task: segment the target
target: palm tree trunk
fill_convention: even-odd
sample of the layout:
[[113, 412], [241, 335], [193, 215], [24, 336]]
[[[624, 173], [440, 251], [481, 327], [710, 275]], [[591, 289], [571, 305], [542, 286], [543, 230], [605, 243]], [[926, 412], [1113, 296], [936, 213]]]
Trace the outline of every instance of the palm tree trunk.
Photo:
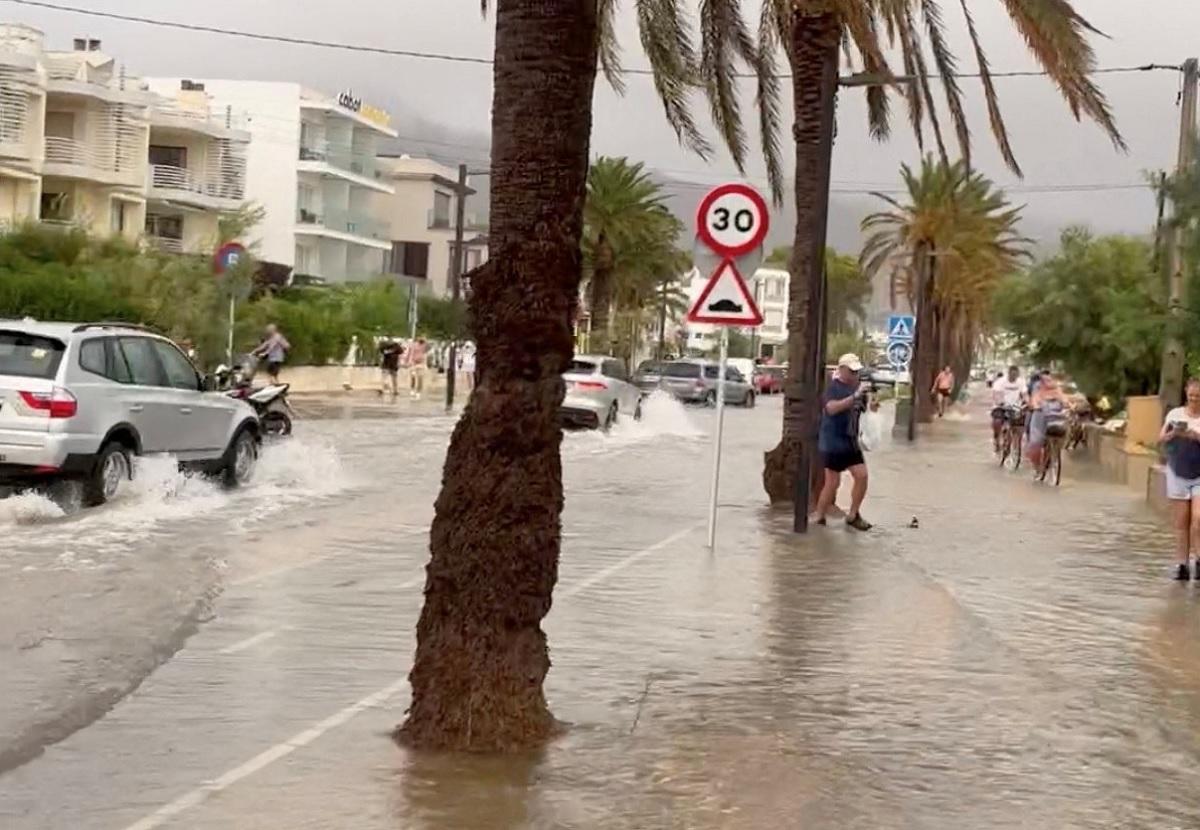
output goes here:
[[613, 252], [602, 230], [597, 241], [595, 259], [590, 287], [590, 301], [592, 324], [592, 340], [588, 347], [598, 353], [610, 354], [612, 334], [611, 327]]
[[923, 275], [918, 279], [917, 302], [917, 332], [911, 379], [915, 385], [916, 399], [916, 415], [918, 423], [932, 423], [934, 412], [934, 404], [931, 391], [938, 369], [936, 362], [938, 357], [936, 336], [934, 290], [936, 282], [936, 260], [925, 243], [917, 244], [915, 253], [917, 272]]
[[542, 693], [550, 662], [541, 621], [550, 608], [559, 562], [563, 498], [558, 411], [565, 392], [561, 376], [573, 355], [571, 322], [577, 305], [582, 266], [580, 245], [597, 51], [595, 0], [499, 0], [496, 10], [489, 261], [473, 274], [471, 308], [478, 349], [477, 386], [451, 438], [431, 532], [431, 552], [411, 674], [413, 702], [395, 738], [413, 747], [499, 752], [541, 744], [559, 730]]
[[794, 138], [796, 147], [795, 183], [796, 225], [789, 269], [791, 273], [788, 309], [788, 357], [790, 369], [786, 386], [781, 443], [766, 455], [763, 482], [772, 504], [793, 502], [802, 464], [808, 463], [814, 452], [823, 382], [821, 313], [824, 291], [824, 264], [829, 194], [830, 166], [834, 132], [841, 26], [838, 16], [828, 13], [811, 15], [793, 11], [791, 22], [791, 47], [788, 51], [793, 77]]

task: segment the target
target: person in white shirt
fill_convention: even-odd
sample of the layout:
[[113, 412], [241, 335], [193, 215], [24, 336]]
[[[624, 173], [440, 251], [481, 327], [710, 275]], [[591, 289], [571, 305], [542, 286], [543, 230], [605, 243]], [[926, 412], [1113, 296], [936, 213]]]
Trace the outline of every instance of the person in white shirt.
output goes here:
[[994, 451], [998, 453], [1000, 449], [1000, 436], [1010, 417], [1023, 408], [1027, 400], [1026, 385], [1019, 375], [1019, 368], [1015, 365], [1009, 367], [1007, 376], [994, 381], [992, 385], [993, 404], [992, 419]]
[[470, 393], [474, 388], [476, 365], [476, 357], [474, 344], [470, 343], [465, 343], [459, 355], [459, 369], [462, 375], [463, 385], [466, 392]]
[[[1166, 475], [1166, 494], [1173, 507], [1173, 519], [1177, 542], [1176, 546], [1177, 560], [1175, 579], [1186, 582], [1192, 575], [1189, 568], [1189, 556], [1200, 551], [1200, 379], [1191, 378], [1186, 385], [1186, 405], [1172, 409], [1166, 416], [1159, 438], [1167, 456]], [[1200, 560], [1193, 578], [1200, 580]]]

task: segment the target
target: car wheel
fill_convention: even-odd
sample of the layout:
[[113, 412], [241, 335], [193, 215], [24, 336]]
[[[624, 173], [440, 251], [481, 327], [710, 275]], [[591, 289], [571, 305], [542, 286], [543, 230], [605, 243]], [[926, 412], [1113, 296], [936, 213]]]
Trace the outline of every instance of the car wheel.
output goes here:
[[710, 390], [706, 395], [704, 402], [706, 406], [713, 407], [717, 406], [717, 394], [716, 390]]
[[754, 408], [756, 404], [756, 395], [752, 392], [748, 392], [744, 400], [744, 406], [747, 408]]
[[84, 482], [83, 502], [88, 506], [99, 506], [113, 499], [132, 477], [132, 463], [129, 449], [119, 443], [113, 442], [104, 446], [99, 454], [93, 469]]
[[247, 485], [252, 479], [257, 465], [259, 454], [259, 441], [250, 429], [242, 429], [236, 436], [226, 453], [225, 463], [221, 475], [223, 484], [228, 487], [237, 487]]
[[633, 417], [636, 422], [642, 420], [643, 414], [643, 400], [639, 398], [634, 410]]
[[608, 411], [601, 427], [604, 432], [608, 432], [616, 424], [618, 417], [618, 405], [614, 402]]

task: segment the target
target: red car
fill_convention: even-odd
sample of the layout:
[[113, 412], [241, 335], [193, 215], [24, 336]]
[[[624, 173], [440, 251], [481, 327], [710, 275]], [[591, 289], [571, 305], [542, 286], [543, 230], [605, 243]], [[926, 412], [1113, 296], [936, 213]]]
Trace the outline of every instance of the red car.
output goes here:
[[786, 366], [770, 365], [757, 366], [753, 379], [755, 389], [761, 395], [777, 394], [783, 392], [786, 370]]

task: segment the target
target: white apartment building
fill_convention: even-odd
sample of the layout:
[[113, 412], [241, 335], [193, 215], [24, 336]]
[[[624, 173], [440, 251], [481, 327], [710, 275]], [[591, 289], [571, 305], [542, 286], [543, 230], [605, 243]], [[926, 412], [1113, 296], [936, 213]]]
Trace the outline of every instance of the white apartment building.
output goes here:
[[237, 128], [239, 119], [229, 107], [223, 112], [215, 111], [203, 86], [184, 82], [172, 97], [157, 94], [149, 112], [149, 135], [145, 233], [149, 242], [165, 250], [176, 252], [213, 251], [218, 241], [220, 215], [238, 210], [245, 202], [247, 153], [251, 138], [249, 133]]
[[[190, 213], [190, 219], [163, 233], [171, 237], [171, 250], [205, 251], [215, 242], [218, 214], [241, 205], [242, 168], [237, 161], [250, 137], [229, 129], [214, 136], [206, 100], [175, 101], [158, 98], [102, 51], [99, 40], [77, 39], [71, 52], [46, 51], [41, 31], [21, 24], [0, 24], [0, 225], [31, 221], [76, 225], [98, 235], [116, 234], [133, 241], [156, 231], [147, 206], [168, 206], [166, 213]], [[220, 159], [210, 162], [206, 153], [194, 152], [191, 163], [179, 159], [173, 181], [151, 176], [151, 146], [156, 140], [179, 146], [197, 146], [211, 137], [221, 145]], [[214, 175], [221, 179], [221, 198], [197, 202], [191, 196], [198, 182], [207, 182]]]
[[[387, 260], [387, 271], [437, 296], [446, 296], [451, 290], [450, 274], [455, 247], [457, 172], [432, 160], [400, 155], [379, 157], [378, 163], [382, 177], [394, 191], [390, 195], [376, 197], [376, 213], [385, 220], [391, 242], [391, 252]], [[467, 212], [464, 221], [464, 274], [486, 261], [488, 253], [485, 223], [478, 221], [475, 214]]]
[[266, 209], [264, 221], [250, 234], [260, 259], [289, 267], [297, 277], [309, 277], [332, 283], [370, 279], [384, 273], [392, 244], [386, 226], [372, 213], [373, 196], [394, 192], [376, 166], [377, 141], [397, 134], [388, 126], [389, 116], [347, 93], [332, 97], [295, 83], [202, 79], [155, 79], [149, 79], [150, 88], [161, 93], [175, 92], [187, 80], [193, 86], [202, 86], [220, 111], [227, 107], [248, 114], [246, 126], [252, 138], [248, 152], [245, 199]]

